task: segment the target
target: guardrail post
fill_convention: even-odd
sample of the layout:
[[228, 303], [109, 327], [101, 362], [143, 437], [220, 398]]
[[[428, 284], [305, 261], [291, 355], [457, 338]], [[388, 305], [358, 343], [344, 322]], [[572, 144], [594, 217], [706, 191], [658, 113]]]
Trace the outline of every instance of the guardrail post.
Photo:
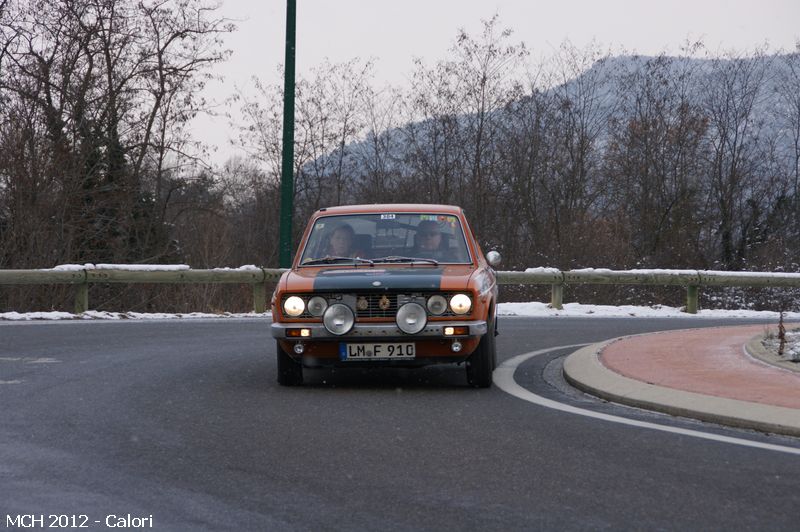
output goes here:
[[81, 314], [88, 311], [88, 281], [83, 281], [85, 282], [75, 285], [75, 293], [74, 314]]
[[551, 288], [551, 302], [550, 307], [559, 310], [563, 310], [563, 291], [564, 287], [563, 284], [553, 284]]
[[698, 286], [694, 285], [688, 285], [687, 288], [687, 294], [686, 313], [693, 314], [697, 314], [698, 308]]
[[266, 308], [267, 287], [265, 282], [261, 282], [259, 283], [254, 283], [253, 286], [254, 308], [254, 312], [258, 314], [266, 313]]

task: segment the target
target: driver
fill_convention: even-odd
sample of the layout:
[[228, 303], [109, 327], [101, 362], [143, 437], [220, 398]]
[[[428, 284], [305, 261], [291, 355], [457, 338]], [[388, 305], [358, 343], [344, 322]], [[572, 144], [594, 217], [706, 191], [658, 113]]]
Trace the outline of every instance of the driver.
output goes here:
[[441, 261], [452, 260], [448, 251], [442, 249], [442, 242], [443, 238], [439, 224], [433, 220], [423, 220], [418, 224], [415, 239], [415, 246], [413, 250], [413, 256], [421, 258], [428, 258]]
[[339, 257], [363, 257], [365, 253], [361, 250], [354, 249], [355, 231], [349, 224], [344, 223], [335, 227], [329, 237], [328, 244], [325, 250], [324, 254], [328, 256]]

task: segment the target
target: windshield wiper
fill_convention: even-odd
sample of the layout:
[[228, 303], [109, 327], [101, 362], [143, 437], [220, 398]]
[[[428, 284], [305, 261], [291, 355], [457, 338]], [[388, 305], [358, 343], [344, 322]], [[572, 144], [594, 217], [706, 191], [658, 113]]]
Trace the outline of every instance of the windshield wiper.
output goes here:
[[437, 260], [428, 258], [411, 257], [399, 256], [389, 256], [385, 257], [376, 258], [372, 259], [373, 262], [384, 263], [396, 263], [411, 262], [409, 263], [418, 262], [424, 262], [429, 263], [435, 265], [439, 264]]
[[330, 264], [340, 262], [355, 262], [367, 264], [374, 266], [374, 262], [371, 260], [358, 257], [327, 256], [318, 259], [314, 259], [305, 261], [300, 264], [305, 265]]

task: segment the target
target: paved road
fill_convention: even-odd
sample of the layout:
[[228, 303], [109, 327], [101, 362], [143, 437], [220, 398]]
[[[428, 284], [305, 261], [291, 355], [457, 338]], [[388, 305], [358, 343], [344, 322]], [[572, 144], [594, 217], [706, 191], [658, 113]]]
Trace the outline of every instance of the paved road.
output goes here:
[[[0, 323], [0, 531], [8, 514], [85, 514], [92, 530], [103, 530], [107, 515], [150, 517], [157, 530], [278, 530], [395, 529], [399, 530], [662, 529], [796, 529], [800, 490], [800, 458], [787, 454], [624, 426], [543, 408], [512, 397], [499, 389], [468, 389], [462, 368], [442, 366], [421, 370], [310, 372], [310, 385], [297, 389], [280, 388], [275, 382], [274, 348], [265, 322], [253, 320], [142, 322]], [[652, 330], [720, 323], [694, 320], [500, 318], [499, 361], [525, 352]], [[730, 429], [624, 408], [594, 400], [569, 388], [560, 377], [560, 364], [568, 350], [560, 349], [533, 358], [517, 370], [517, 381], [539, 395], [588, 409], [799, 448], [799, 440]]]

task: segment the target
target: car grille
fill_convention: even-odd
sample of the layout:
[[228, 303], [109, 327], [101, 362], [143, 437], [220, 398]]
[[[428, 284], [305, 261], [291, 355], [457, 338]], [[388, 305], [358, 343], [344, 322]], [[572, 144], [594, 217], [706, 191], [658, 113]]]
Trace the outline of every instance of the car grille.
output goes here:
[[[314, 294], [324, 297], [331, 304], [339, 301], [355, 307], [356, 319], [377, 318], [394, 318], [397, 312], [399, 301], [407, 301], [410, 297], [414, 299], [425, 307], [425, 299], [433, 294], [429, 293], [423, 294], [405, 294], [380, 292], [382, 293], [333, 294]], [[440, 316], [451, 317], [456, 315], [449, 308]], [[298, 318], [310, 318], [314, 317], [307, 310]], [[454, 293], [438, 293], [448, 300]], [[303, 296], [307, 303], [310, 296]], [[288, 296], [283, 297], [282, 304]]]
[[[398, 307], [398, 294], [356, 294], [356, 316], [359, 318], [390, 318], [396, 315]], [[367, 301], [367, 309], [362, 308], [363, 301]]]

